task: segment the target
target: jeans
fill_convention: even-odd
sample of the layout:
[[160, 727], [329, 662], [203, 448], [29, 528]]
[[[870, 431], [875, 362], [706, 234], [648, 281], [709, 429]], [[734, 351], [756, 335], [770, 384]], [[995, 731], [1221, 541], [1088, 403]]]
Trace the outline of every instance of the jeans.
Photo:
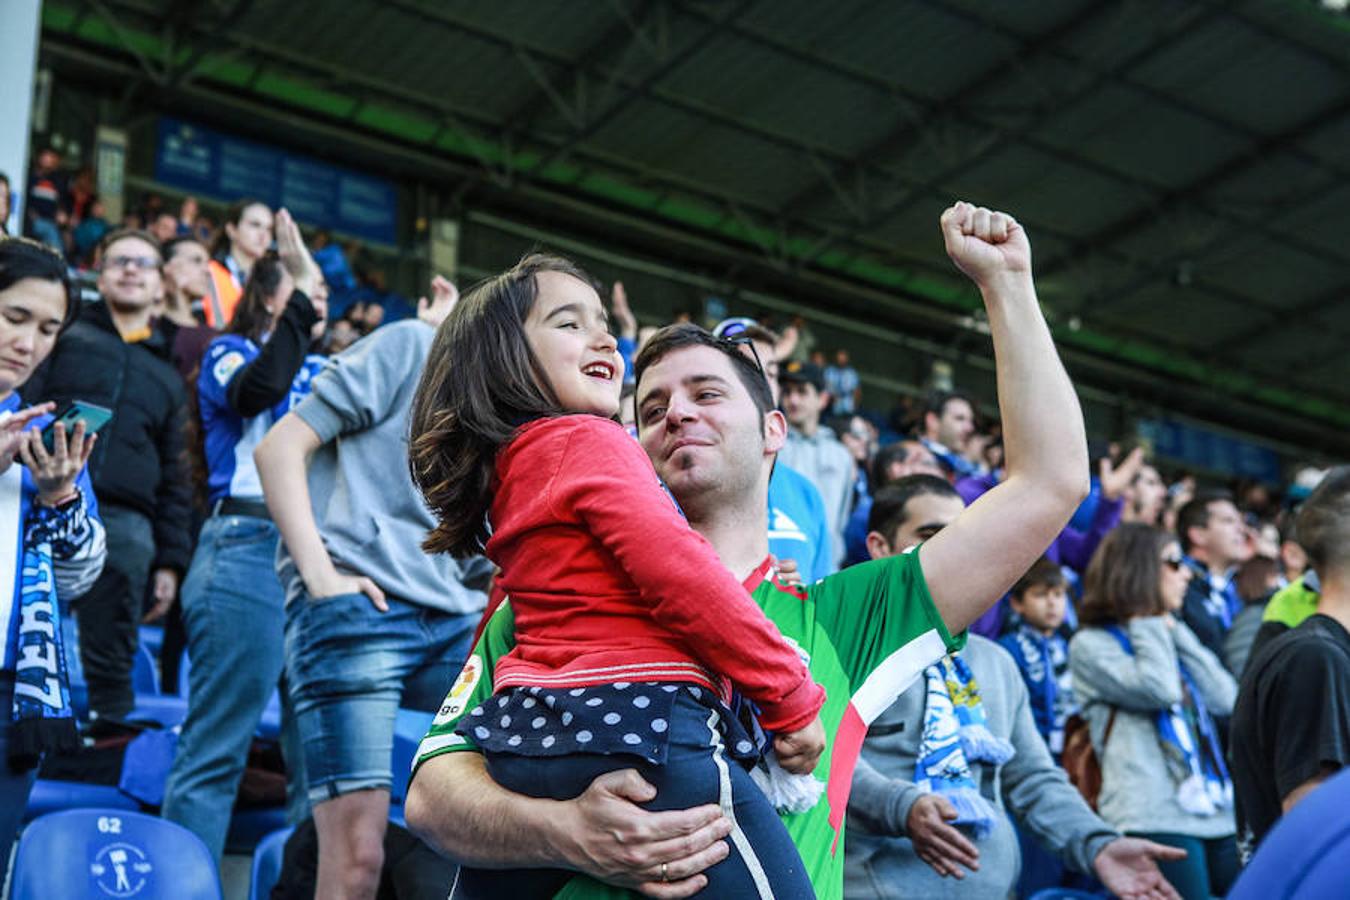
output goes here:
[[[656, 799], [642, 805], [649, 810], [679, 810], [717, 802], [732, 825], [729, 856], [703, 872], [709, 881], [702, 895], [712, 897], [757, 898], [815, 898], [815, 894], [796, 847], [775, 811], [744, 769], [726, 757], [716, 713], [681, 691], [671, 714], [666, 764], [654, 765], [641, 757], [625, 755], [575, 754], [542, 758], [500, 753], [487, 754], [488, 771], [501, 786], [530, 796], [569, 799], [580, 795], [599, 774], [632, 767], [657, 789]], [[487, 870], [461, 867], [451, 898], [455, 899], [551, 897], [574, 873], [549, 869]]]
[[395, 717], [399, 706], [436, 710], [467, 656], [479, 614], [456, 615], [387, 596], [389, 612], [378, 612], [364, 593], [313, 599], [304, 594], [292, 600], [286, 610], [285, 645], [287, 681], [304, 750], [309, 802], [316, 804], [359, 789], [390, 788], [393, 778], [406, 779], [408, 772], [390, 773]]
[[[245, 760], [260, 716], [283, 671], [284, 595], [273, 565], [280, 534], [270, 520], [247, 516], [214, 516], [206, 522], [180, 595], [190, 660], [188, 711], [166, 787], [163, 816], [193, 831], [220, 862]], [[282, 748], [288, 769], [289, 816], [303, 816], [303, 766], [293, 717], [283, 690]]]
[[14, 672], [7, 671], [0, 674], [0, 891], [3, 891], [3, 882], [8, 869], [9, 857], [26, 810], [26, 804], [36, 776], [36, 768], [15, 772], [8, 763], [8, 742], [12, 724], [11, 714], [14, 682]]
[[1184, 900], [1208, 900], [1212, 897], [1224, 897], [1236, 879], [1239, 867], [1234, 836], [1214, 839], [1205, 839], [1171, 833], [1140, 833], [1135, 835], [1158, 843], [1187, 850], [1187, 858], [1176, 862], [1158, 861], [1158, 867]]
[[132, 674], [138, 642], [138, 630], [155, 550], [152, 522], [146, 516], [128, 508], [105, 504], [99, 509], [107, 534], [107, 562], [97, 581], [74, 605], [80, 633], [79, 653], [88, 689], [89, 710], [103, 717], [124, 718], [133, 708]]

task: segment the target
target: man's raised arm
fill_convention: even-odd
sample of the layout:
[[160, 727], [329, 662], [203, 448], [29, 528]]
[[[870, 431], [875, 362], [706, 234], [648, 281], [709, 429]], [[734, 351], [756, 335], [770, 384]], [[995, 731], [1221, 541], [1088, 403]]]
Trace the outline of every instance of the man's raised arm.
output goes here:
[[1059, 358], [1037, 299], [1032, 277], [1030, 245], [1024, 230], [1011, 216], [961, 202], [942, 213], [941, 226], [949, 258], [978, 286], [986, 307], [993, 340], [1006, 460], [1006, 480], [976, 500], [956, 521], [919, 547], [920, 561], [934, 602], [952, 634], [964, 629], [997, 600], [1052, 543], [1089, 490], [1088, 456], [1083, 418], [1075, 392]]
[[410, 828], [435, 849], [462, 864], [483, 868], [562, 868], [581, 872], [613, 885], [631, 888], [653, 898], [681, 898], [691, 896], [707, 885], [702, 871], [727, 856], [730, 824], [715, 803], [681, 811], [649, 812], [636, 805], [654, 798], [656, 790], [631, 769], [601, 774], [580, 797], [566, 801], [530, 798], [504, 789], [489, 776], [481, 753], [455, 752], [432, 757], [421, 764], [407, 794], [405, 813]]

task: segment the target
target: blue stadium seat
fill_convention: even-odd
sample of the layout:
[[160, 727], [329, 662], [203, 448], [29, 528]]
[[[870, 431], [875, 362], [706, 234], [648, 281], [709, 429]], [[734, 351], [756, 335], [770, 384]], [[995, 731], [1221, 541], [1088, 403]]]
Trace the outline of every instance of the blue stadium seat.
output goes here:
[[288, 826], [286, 811], [284, 806], [237, 809], [232, 813], [226, 839], [227, 853], [252, 853], [265, 837]]
[[1227, 896], [1232, 900], [1328, 900], [1346, 897], [1350, 886], [1346, 871], [1346, 861], [1350, 856], [1350, 769], [1346, 769], [1314, 790], [1300, 801], [1266, 836]]
[[135, 655], [132, 676], [132, 688], [135, 693], [159, 694], [159, 678], [155, 660], [150, 651], [145, 645], [141, 643], [138, 647]]
[[135, 897], [140, 900], [221, 900], [219, 881], [212, 855], [195, 835], [174, 823], [148, 815], [116, 809], [82, 809], [53, 813], [32, 822], [21, 835], [15, 860], [12, 900], [46, 900], [50, 898]]
[[128, 721], [154, 721], [165, 728], [174, 728], [186, 719], [187, 705], [186, 698], [172, 695], [152, 694], [136, 692], [133, 709], [126, 717]]
[[434, 717], [433, 713], [424, 712], [400, 708], [397, 712], [391, 763], [392, 778], [391, 791], [391, 803], [401, 804], [405, 798], [412, 765], [418, 745], [430, 727]]
[[1028, 900], [1103, 900], [1107, 895], [1070, 888], [1053, 887], [1043, 889], [1032, 895]]
[[38, 778], [29, 796], [25, 812], [25, 821], [31, 821], [55, 812], [85, 808], [105, 808], [132, 811], [140, 811], [141, 805], [114, 786], [44, 779]]
[[294, 828], [285, 828], [271, 833], [259, 843], [253, 855], [249, 900], [267, 900], [281, 873], [285, 843], [293, 832]]
[[147, 649], [153, 659], [158, 659], [164, 636], [164, 629], [162, 625], [152, 624], [138, 626], [139, 645]]

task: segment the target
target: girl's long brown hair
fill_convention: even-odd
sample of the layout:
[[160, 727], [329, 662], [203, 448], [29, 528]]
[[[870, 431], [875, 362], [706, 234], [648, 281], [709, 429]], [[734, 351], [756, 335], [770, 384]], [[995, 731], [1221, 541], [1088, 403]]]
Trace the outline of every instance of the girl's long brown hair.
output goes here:
[[462, 298], [438, 330], [427, 359], [411, 410], [410, 467], [412, 477], [438, 522], [422, 545], [427, 552], [466, 556], [481, 553], [491, 530], [486, 518], [493, 500], [496, 455], [522, 425], [534, 419], [562, 414], [563, 410], [527, 341], [524, 326], [538, 295], [537, 274], [548, 271], [571, 275], [590, 285], [590, 279], [576, 264], [557, 256], [531, 253], [507, 271], [479, 283]]
[[1161, 615], [1165, 609], [1161, 588], [1161, 555], [1164, 547], [1176, 540], [1171, 534], [1141, 523], [1123, 523], [1109, 533], [1094, 553], [1084, 577], [1084, 595], [1078, 618], [1082, 625], [1098, 626], [1124, 623], [1133, 617]]

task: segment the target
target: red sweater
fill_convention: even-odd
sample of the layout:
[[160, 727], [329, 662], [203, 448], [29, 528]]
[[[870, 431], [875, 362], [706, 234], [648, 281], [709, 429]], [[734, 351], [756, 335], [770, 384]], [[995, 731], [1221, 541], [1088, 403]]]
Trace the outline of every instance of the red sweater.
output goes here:
[[709, 543], [688, 526], [639, 445], [615, 422], [588, 415], [573, 415], [531, 422], [500, 452], [496, 467], [498, 484], [491, 512], [493, 531], [486, 554], [502, 569], [499, 584], [510, 597], [515, 619], [516, 647], [496, 665], [494, 689], [523, 686], [579, 687], [620, 682], [661, 681], [696, 683], [717, 690], [724, 675], [761, 708], [761, 724], [768, 730], [793, 731], [808, 726], [824, 703], [824, 690], [812, 680], [804, 663], [722, 563]]

